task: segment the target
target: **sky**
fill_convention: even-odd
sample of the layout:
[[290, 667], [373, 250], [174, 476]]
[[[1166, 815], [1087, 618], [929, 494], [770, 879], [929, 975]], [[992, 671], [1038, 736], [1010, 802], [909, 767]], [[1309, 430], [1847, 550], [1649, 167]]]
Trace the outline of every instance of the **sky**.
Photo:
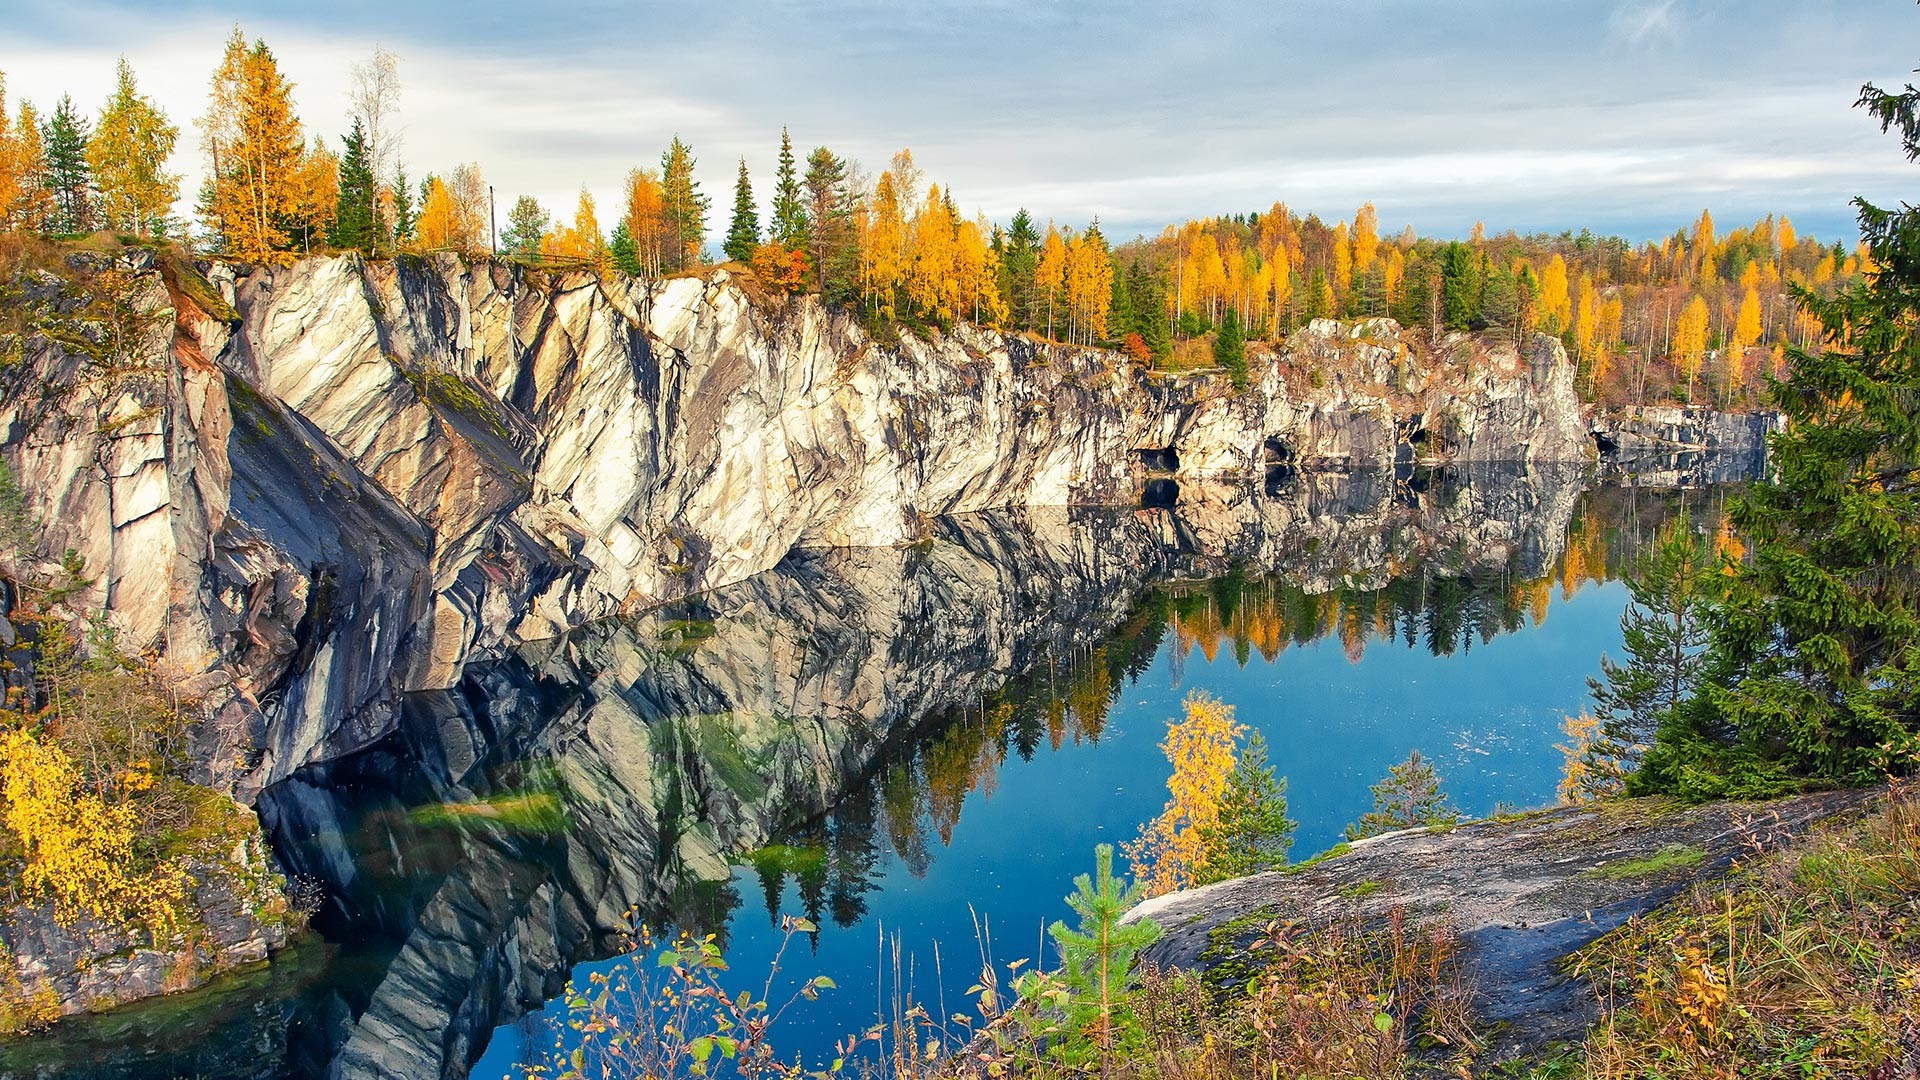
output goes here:
[[1479, 220], [1492, 232], [1592, 229], [1640, 240], [1672, 234], [1710, 207], [1723, 229], [1774, 211], [1821, 238], [1851, 237], [1853, 195], [1894, 202], [1910, 193], [1913, 166], [1853, 103], [1862, 82], [1902, 85], [1920, 60], [1920, 8], [1909, 0], [1277, 0], [1183, 5], [1122, 0], [738, 0], [661, 4], [368, 0], [256, 3], [0, 0], [0, 60], [11, 110], [22, 96], [46, 110], [65, 92], [92, 114], [109, 91], [118, 54], [183, 131], [173, 167], [196, 190], [202, 163], [193, 121], [205, 111], [207, 82], [233, 25], [268, 43], [293, 81], [300, 118], [337, 148], [352, 67], [380, 44], [401, 57], [403, 160], [412, 177], [476, 161], [505, 209], [522, 193], [569, 218], [583, 184], [596, 195], [603, 225], [615, 220], [627, 169], [653, 165], [676, 133], [694, 148], [716, 243], [730, 213], [737, 158], [745, 158], [764, 208], [783, 124], [801, 154], [821, 144], [877, 173], [901, 146], [969, 212], [1005, 222], [1017, 208], [1076, 227], [1097, 216], [1110, 240], [1124, 240], [1188, 218], [1261, 210], [1276, 202], [1335, 221], [1371, 199], [1385, 231], [1461, 237]]

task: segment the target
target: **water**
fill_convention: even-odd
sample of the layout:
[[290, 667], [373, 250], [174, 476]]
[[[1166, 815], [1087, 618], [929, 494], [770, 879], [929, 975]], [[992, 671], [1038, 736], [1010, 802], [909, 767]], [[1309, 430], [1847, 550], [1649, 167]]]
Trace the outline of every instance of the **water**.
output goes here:
[[722, 938], [735, 985], [758, 989], [780, 940], [779, 916], [805, 916], [820, 927], [791, 944], [783, 980], [827, 974], [838, 986], [776, 1029], [779, 1048], [817, 1060], [910, 993], [936, 1017], [967, 1010], [985, 926], [996, 962], [1053, 958], [1039, 938], [1097, 843], [1126, 841], [1164, 802], [1167, 764], [1157, 744], [1188, 691], [1212, 691], [1264, 734], [1298, 822], [1295, 858], [1326, 848], [1371, 804], [1367, 786], [1415, 747], [1434, 762], [1464, 813], [1551, 802], [1560, 771], [1560, 717], [1580, 708], [1602, 652], [1618, 651], [1622, 562], [1675, 515], [1697, 530], [1716, 526], [1725, 492], [1586, 491], [1580, 476], [1493, 469], [1468, 475], [1283, 477], [1270, 493], [1187, 489], [1177, 510], [987, 515], [944, 524], [934, 541], [910, 549], [798, 555], [775, 572], [632, 624], [600, 625], [473, 672], [461, 689], [411, 700], [400, 732], [364, 753], [301, 773], [263, 799], [262, 816], [287, 864], [325, 886], [325, 956], [253, 996], [245, 1024], [209, 1022], [202, 1045], [183, 1048], [140, 1026], [71, 1025], [0, 1055], [0, 1072], [36, 1066], [71, 1076], [403, 1074], [512, 1077], [531, 1049], [549, 1046], [564, 981], [626, 966], [620, 935], [630, 914]]

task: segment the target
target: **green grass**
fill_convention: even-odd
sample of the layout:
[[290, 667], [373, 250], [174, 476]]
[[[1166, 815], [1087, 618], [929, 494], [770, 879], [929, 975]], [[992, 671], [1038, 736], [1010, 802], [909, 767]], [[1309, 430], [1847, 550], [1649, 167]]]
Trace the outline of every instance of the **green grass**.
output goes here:
[[1591, 875], [1612, 879], [1622, 879], [1654, 876], [1675, 870], [1695, 867], [1705, 859], [1706, 851], [1696, 846], [1674, 844], [1663, 847], [1653, 854], [1642, 858], [1621, 860], [1605, 864], [1590, 871]]
[[1362, 898], [1376, 893], [1385, 888], [1385, 883], [1377, 880], [1367, 880], [1340, 887], [1336, 893], [1343, 898], [1352, 899]]

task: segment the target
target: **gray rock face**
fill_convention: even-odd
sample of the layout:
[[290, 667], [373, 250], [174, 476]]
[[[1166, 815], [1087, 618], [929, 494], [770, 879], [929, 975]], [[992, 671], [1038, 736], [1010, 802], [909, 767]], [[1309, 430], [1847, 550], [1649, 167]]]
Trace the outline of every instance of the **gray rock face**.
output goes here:
[[810, 299], [759, 307], [723, 271], [648, 285], [432, 257], [370, 264], [350, 255], [254, 269], [215, 264], [199, 282], [184, 268], [142, 270], [143, 305], [162, 314], [128, 379], [89, 379], [84, 360], [49, 339], [34, 339], [0, 410], [5, 452], [48, 529], [48, 550], [75, 547], [101, 575], [98, 598], [132, 644], [160, 646], [216, 707], [199, 752], [213, 780], [248, 795], [301, 765], [351, 752], [392, 730], [400, 694], [456, 686], [466, 664], [618, 612], [642, 609], [745, 580], [800, 548], [898, 545], [924, 536], [935, 518], [996, 508], [1136, 504], [1152, 475], [1186, 485], [1312, 462], [1385, 469], [1400, 461], [1585, 463], [1593, 453], [1565, 352], [1544, 336], [1524, 348], [1452, 335], [1419, 356], [1393, 322], [1313, 323], [1280, 354], [1256, 353], [1253, 385], [1236, 394], [1222, 376], [1151, 376], [1111, 352], [1051, 345], [971, 327], [885, 345]]

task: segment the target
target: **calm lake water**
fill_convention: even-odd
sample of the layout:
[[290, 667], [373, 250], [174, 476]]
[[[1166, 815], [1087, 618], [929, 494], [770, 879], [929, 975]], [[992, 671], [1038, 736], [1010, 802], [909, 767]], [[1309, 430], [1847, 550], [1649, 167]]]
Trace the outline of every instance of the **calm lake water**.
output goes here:
[[723, 938], [738, 986], [759, 989], [789, 914], [818, 924], [787, 952], [784, 981], [827, 975], [838, 985], [779, 1025], [780, 1050], [818, 1060], [908, 994], [937, 1016], [967, 1010], [985, 926], [996, 962], [1054, 959], [1040, 936], [1100, 842], [1122, 843], [1162, 807], [1168, 765], [1157, 744], [1189, 691], [1210, 690], [1264, 734], [1298, 822], [1295, 859], [1326, 848], [1370, 805], [1369, 785], [1416, 747], [1436, 764], [1455, 803], [1468, 815], [1551, 802], [1561, 770], [1561, 717], [1580, 709], [1602, 653], [1619, 651], [1620, 569], [1667, 522], [1718, 529], [1725, 490], [1588, 489], [1583, 475], [1491, 470], [1443, 475], [1278, 476], [1266, 491], [1187, 490], [1173, 511], [1043, 513], [958, 519], [914, 549], [798, 554], [773, 573], [634, 623], [593, 627], [476, 670], [461, 689], [411, 701], [402, 730], [369, 751], [303, 773], [268, 794], [261, 812], [286, 863], [329, 897], [316, 922], [326, 939], [274, 973], [206, 999], [63, 1028], [0, 1054], [0, 1071], [99, 1076], [459, 1075], [511, 1077], [555, 1040], [556, 997], [567, 978], [617, 969], [628, 915]]

